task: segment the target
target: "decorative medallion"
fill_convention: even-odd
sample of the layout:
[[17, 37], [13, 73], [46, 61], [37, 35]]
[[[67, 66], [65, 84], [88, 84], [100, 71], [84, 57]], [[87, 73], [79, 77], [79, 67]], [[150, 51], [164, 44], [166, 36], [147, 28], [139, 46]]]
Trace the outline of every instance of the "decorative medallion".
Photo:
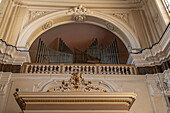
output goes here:
[[[82, 75], [82, 73], [80, 73], [76, 72], [78, 73], [73, 73], [71, 77], [67, 82], [63, 80], [60, 86], [59, 87], [55, 87], [48, 90], [46, 91], [49, 92], [59, 92], [74, 91], [82, 91], [87, 92], [92, 91], [103, 92], [107, 92], [107, 91], [103, 89], [93, 85], [92, 82], [93, 81], [88, 81], [86, 82]], [[99, 86], [101, 83], [102, 82], [99, 82]]]
[[74, 15], [73, 18], [75, 21], [82, 22], [86, 20], [86, 16], [84, 15]]
[[110, 31], [114, 31], [115, 29], [113, 24], [109, 22], [106, 22], [106, 26]]
[[52, 27], [53, 22], [51, 21], [46, 22], [42, 27], [42, 30], [48, 29]]

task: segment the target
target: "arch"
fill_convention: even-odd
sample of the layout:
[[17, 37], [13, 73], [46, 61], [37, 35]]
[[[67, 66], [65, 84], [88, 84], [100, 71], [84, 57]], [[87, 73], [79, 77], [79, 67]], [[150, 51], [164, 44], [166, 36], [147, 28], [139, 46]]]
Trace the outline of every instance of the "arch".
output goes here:
[[[69, 10], [65, 10], [63, 11], [53, 12], [43, 16], [33, 21], [26, 26], [24, 28], [21, 32], [18, 39], [17, 44], [17, 48], [21, 50], [28, 50], [37, 37], [48, 30], [59, 25], [65, 24], [67, 23], [76, 22], [73, 20], [73, 16], [76, 14], [72, 13], [70, 14]], [[123, 23], [122, 22], [122, 21], [109, 15], [94, 11], [90, 11], [90, 13], [83, 14], [85, 15], [87, 19], [84, 23], [89, 23], [94, 24], [101, 27], [108, 29], [120, 38], [128, 49], [128, 47], [136, 48], [140, 48], [140, 44], [136, 36], [129, 26]], [[46, 25], [49, 22], [51, 22], [52, 26], [47, 26], [51, 28], [43, 29], [42, 30], [42, 26]], [[111, 29], [107, 27], [113, 27], [115, 29]], [[107, 22], [110, 25], [108, 26], [107, 26]]]

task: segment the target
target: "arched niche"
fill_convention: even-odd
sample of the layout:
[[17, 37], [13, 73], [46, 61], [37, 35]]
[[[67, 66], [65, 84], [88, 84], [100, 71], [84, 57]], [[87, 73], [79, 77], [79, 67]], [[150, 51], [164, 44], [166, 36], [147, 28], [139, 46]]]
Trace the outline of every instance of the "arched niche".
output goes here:
[[29, 51], [32, 63], [33, 63], [36, 61], [36, 57], [38, 49], [39, 41], [40, 39], [43, 40], [44, 44], [49, 48], [57, 51], [59, 43], [59, 38], [61, 38], [66, 45], [74, 52], [74, 49], [77, 49], [81, 51], [85, 51], [94, 41], [96, 39], [98, 40], [98, 44], [102, 44], [103, 48], [105, 48], [107, 47], [116, 39], [118, 51], [119, 56], [120, 64], [126, 64], [129, 54], [127, 49], [124, 44], [120, 39], [119, 37], [114, 34], [110, 31], [102, 27], [92, 24], [82, 22], [76, 23], [75, 22], [73, 23], [63, 24], [52, 28], [38, 36], [29, 49]]
[[21, 32], [19, 36], [19, 38], [17, 42], [17, 48], [21, 50], [28, 50], [32, 44], [37, 38], [39, 36], [43, 33], [50, 29], [59, 25], [65, 24], [67, 23], [80, 22], [93, 24], [104, 28], [109, 30], [120, 38], [127, 48], [140, 48], [140, 45], [138, 40], [136, 36], [129, 26], [125, 25], [127, 24], [122, 23], [122, 21], [113, 17], [114, 16], [107, 15], [99, 12], [93, 11], [91, 11], [81, 6], [79, 6], [72, 9], [61, 11], [53, 12], [45, 15], [31, 22], [26, 26], [24, 28]]

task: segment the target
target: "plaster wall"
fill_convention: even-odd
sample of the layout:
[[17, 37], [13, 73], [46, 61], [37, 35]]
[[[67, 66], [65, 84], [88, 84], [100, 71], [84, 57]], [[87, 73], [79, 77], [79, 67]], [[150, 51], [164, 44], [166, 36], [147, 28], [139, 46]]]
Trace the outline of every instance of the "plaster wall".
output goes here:
[[[147, 76], [133, 75], [129, 76], [117, 75], [106, 75], [108, 76], [102, 75], [84, 75], [85, 80], [91, 80], [92, 82], [93, 83], [101, 81], [105, 84], [112, 88], [112, 91], [125, 92], [133, 92], [137, 93], [137, 98], [132, 107], [130, 110], [130, 113], [167, 113], [164, 111], [168, 108], [163, 104], [164, 100], [162, 97], [161, 92], [160, 95], [152, 94], [151, 91], [150, 86], [146, 77]], [[32, 75], [26, 74], [12, 74], [11, 77], [10, 81], [8, 84], [7, 90], [5, 95], [0, 95], [0, 99], [4, 98], [3, 104], [1, 100], [1, 106], [3, 106], [3, 108], [0, 113], [17, 113], [21, 112], [21, 111], [19, 107], [14, 98], [13, 93], [14, 93], [16, 88], [18, 88], [23, 92], [34, 92], [45, 91], [56, 85], [56, 82], [60, 84], [61, 84], [62, 80], [66, 80], [65, 81], [69, 80], [70, 76], [68, 75], [40, 75], [36, 75], [30, 74]], [[153, 75], [149, 75], [152, 76], [153, 78]], [[158, 90], [160, 89], [155, 89]]]

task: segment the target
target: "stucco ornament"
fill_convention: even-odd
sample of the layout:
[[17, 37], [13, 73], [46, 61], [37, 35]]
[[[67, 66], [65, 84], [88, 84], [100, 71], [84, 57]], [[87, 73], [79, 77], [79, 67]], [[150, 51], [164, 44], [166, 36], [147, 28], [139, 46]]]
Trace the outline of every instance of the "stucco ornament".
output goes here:
[[53, 21], [49, 21], [47, 22], [42, 26], [42, 30], [48, 29], [52, 27]]
[[73, 15], [73, 20], [80, 22], [82, 22], [86, 20], [86, 15], [92, 13], [92, 12], [81, 5], [78, 6], [68, 10], [69, 11], [65, 14]]
[[106, 28], [107, 26], [108, 30], [113, 31], [115, 31], [114, 25], [112, 23], [108, 22], [106, 22]]
[[71, 78], [67, 81], [63, 80], [60, 86], [54, 87], [47, 90], [47, 92], [63, 92], [72, 91], [76, 91], [91, 92], [89, 91], [98, 92], [107, 92], [107, 90], [100, 87], [100, 84], [103, 82], [99, 82], [98, 85], [95, 85], [91, 82], [93, 81], [85, 81], [84, 76], [83, 78], [82, 73], [78, 73], [78, 72], [76, 73], [72, 73], [72, 74]]

